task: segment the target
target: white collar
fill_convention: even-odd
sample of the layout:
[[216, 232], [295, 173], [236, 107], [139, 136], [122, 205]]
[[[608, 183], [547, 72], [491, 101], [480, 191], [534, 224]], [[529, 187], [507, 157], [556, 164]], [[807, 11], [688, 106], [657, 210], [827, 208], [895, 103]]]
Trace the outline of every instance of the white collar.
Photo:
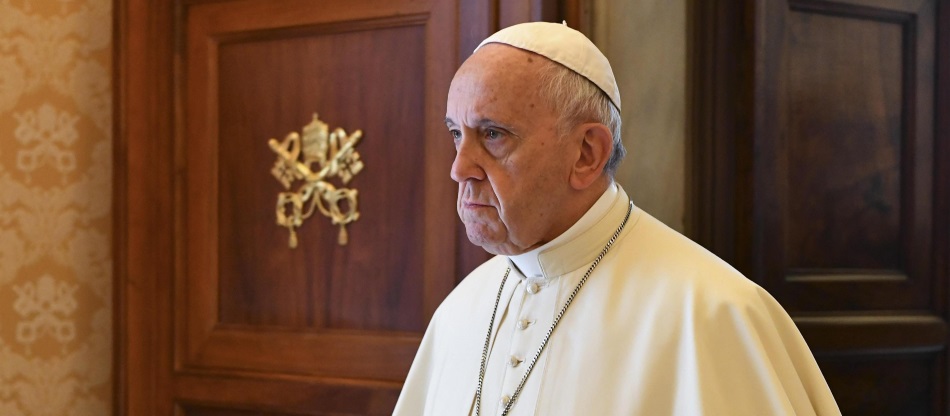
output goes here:
[[602, 246], [600, 239], [605, 243], [610, 236], [610, 232], [616, 229], [626, 212], [629, 199], [623, 189], [617, 183], [612, 183], [600, 197], [582, 217], [566, 231], [546, 244], [525, 253], [508, 257], [510, 261], [521, 274], [530, 278], [554, 278], [574, 270], [590, 262]]

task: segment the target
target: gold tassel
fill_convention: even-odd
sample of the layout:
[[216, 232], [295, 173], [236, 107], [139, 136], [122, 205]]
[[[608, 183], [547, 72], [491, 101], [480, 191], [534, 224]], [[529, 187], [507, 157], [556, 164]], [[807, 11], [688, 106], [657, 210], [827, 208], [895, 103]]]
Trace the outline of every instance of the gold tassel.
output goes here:
[[338, 238], [338, 244], [342, 246], [344, 246], [348, 244], [348, 234], [346, 229], [345, 226], [341, 225], [340, 230], [340, 232]]

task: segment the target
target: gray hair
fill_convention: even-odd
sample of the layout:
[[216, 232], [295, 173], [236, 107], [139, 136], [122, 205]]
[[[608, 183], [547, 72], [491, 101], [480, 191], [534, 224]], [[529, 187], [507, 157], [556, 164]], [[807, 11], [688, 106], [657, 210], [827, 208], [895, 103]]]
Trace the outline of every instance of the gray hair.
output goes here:
[[603, 171], [612, 177], [627, 152], [621, 140], [621, 118], [618, 108], [612, 103], [607, 95], [588, 79], [557, 63], [551, 62], [548, 68], [542, 69], [540, 83], [540, 95], [551, 104], [552, 108], [559, 112], [558, 133], [561, 138], [579, 124], [594, 121], [605, 125], [611, 131], [613, 142], [613, 149]]

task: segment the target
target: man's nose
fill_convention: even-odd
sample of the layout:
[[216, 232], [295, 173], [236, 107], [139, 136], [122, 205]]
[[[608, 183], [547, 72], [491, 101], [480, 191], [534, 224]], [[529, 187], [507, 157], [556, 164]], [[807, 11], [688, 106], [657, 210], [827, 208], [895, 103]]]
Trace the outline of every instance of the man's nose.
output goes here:
[[472, 139], [463, 136], [457, 148], [456, 155], [451, 168], [450, 175], [453, 180], [460, 183], [467, 180], [485, 180], [485, 173], [478, 161], [478, 150]]

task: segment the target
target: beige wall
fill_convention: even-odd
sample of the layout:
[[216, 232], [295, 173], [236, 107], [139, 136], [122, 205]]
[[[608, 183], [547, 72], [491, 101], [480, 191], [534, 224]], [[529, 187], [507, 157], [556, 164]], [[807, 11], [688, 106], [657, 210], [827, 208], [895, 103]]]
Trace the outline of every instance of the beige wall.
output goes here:
[[629, 154], [618, 170], [617, 179], [631, 195], [636, 204], [675, 229], [682, 231], [684, 227], [685, 202], [686, 110], [686, 0], [594, 0], [594, 41], [610, 60], [621, 91], [623, 124], [623, 140]]
[[0, 416], [109, 415], [111, 407], [111, 166], [111, 0], [0, 0]]

